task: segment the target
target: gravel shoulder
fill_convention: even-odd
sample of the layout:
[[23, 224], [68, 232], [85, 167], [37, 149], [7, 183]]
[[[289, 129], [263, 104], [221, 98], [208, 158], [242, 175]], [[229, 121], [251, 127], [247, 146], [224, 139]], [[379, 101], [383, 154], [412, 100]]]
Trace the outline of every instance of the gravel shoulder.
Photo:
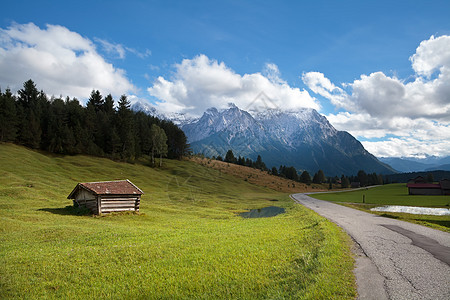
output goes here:
[[290, 197], [297, 202], [315, 211], [344, 229], [355, 242], [354, 250], [356, 261], [355, 273], [357, 282], [359, 299], [450, 299], [450, 233], [440, 231], [419, 225], [379, 216], [329, 202], [312, 198], [305, 194], [294, 194]]

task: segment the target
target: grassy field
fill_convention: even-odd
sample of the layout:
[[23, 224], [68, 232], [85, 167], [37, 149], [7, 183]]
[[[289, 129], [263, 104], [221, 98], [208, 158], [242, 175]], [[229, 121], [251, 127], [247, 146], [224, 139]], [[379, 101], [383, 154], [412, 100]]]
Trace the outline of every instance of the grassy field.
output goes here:
[[[392, 184], [366, 189], [348, 192], [316, 194], [310, 196], [323, 200], [344, 203], [348, 206], [364, 210], [376, 214], [420, 224], [445, 231], [450, 232], [450, 216], [441, 216], [417, 215], [402, 213], [372, 212], [369, 208], [385, 205], [419, 206], [424, 207], [440, 207], [449, 208], [450, 204], [450, 196], [430, 196], [408, 195], [408, 190], [405, 184]], [[363, 204], [363, 195], [365, 202]]]
[[[144, 163], [131, 164], [115, 162], [105, 159], [82, 156], [54, 156], [29, 150], [11, 144], [0, 144], [0, 298], [68, 298], [72, 299], [99, 298], [128, 299], [277, 299], [296, 298], [303, 299], [354, 298], [356, 294], [354, 285], [353, 264], [347, 236], [336, 226], [301, 206], [293, 204], [286, 194], [254, 185], [216, 170], [203, 167], [193, 162], [165, 160], [162, 169], [147, 168]], [[78, 182], [123, 179], [128, 178], [144, 191], [140, 214], [117, 214], [95, 217], [73, 208], [66, 198]], [[238, 212], [273, 205], [284, 207], [288, 212], [272, 218], [246, 219], [237, 216]]]

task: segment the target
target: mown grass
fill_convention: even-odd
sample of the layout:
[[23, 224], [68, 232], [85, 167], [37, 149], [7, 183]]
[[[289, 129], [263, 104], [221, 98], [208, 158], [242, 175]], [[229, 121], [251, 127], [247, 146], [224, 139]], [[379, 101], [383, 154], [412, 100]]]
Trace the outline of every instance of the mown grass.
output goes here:
[[[406, 184], [391, 184], [372, 188], [346, 192], [315, 194], [311, 195], [312, 197], [323, 200], [343, 203], [347, 206], [367, 211], [371, 213], [420, 224], [444, 231], [450, 232], [450, 216], [415, 215], [404, 213], [391, 213], [370, 211], [371, 208], [383, 205], [396, 205], [409, 206], [432, 207], [438, 208], [440, 207], [449, 208], [450, 204], [450, 196], [433, 196], [409, 195]], [[364, 195], [364, 204], [363, 202]]]
[[[143, 163], [131, 164], [84, 156], [57, 156], [32, 151], [11, 144], [0, 144], [0, 298], [60, 298], [81, 299], [90, 298], [139, 299], [276, 299], [297, 298], [302, 299], [355, 298], [355, 291], [352, 260], [347, 236], [333, 224], [301, 206], [293, 204], [286, 194], [258, 186], [188, 161], [165, 161], [162, 169], [149, 168]], [[120, 179], [129, 179], [144, 191], [139, 214], [125, 213], [96, 217], [74, 208], [66, 197], [78, 182]], [[287, 213], [272, 218], [246, 219], [236, 216], [239, 211], [273, 205], [277, 199], [276, 205], [286, 208]]]

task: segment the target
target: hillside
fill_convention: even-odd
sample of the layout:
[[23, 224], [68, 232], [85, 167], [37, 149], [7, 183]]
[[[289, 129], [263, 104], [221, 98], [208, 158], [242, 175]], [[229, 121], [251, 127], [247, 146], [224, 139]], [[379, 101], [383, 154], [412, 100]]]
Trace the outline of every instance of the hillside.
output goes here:
[[[85, 156], [62, 156], [33, 151], [11, 144], [0, 144], [0, 274], [0, 298], [82, 298], [193, 298], [201, 296], [205, 298], [328, 298], [332, 296], [347, 299], [355, 298], [354, 278], [348, 238], [336, 226], [301, 206], [293, 204], [286, 194], [258, 186], [216, 170], [188, 161], [164, 160], [163, 168], [148, 168], [145, 159], [135, 164], [115, 162], [107, 159]], [[78, 182], [125, 179], [129, 179], [144, 191], [140, 214], [117, 214], [94, 217], [74, 208], [66, 197]], [[271, 218], [245, 219], [236, 214], [252, 208], [260, 208], [275, 205], [285, 208], [287, 213]]]
[[266, 187], [276, 191], [287, 193], [300, 193], [309, 192], [324, 191], [328, 189], [328, 184], [311, 184], [309, 185], [277, 176], [271, 175], [264, 171], [257, 169], [230, 163], [226, 163], [226, 162], [193, 156], [188, 159], [206, 167], [211, 168], [232, 176], [262, 187]]

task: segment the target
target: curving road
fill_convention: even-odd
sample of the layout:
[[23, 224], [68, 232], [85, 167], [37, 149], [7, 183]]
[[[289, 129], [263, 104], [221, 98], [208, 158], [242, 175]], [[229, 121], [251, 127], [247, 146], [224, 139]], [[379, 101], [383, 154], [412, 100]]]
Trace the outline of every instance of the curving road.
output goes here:
[[315, 211], [340, 226], [352, 237], [356, 245], [356, 266], [355, 270], [359, 299], [450, 299], [450, 233], [443, 232], [419, 225], [379, 216], [310, 197], [306, 194], [294, 194], [290, 196], [297, 202]]

